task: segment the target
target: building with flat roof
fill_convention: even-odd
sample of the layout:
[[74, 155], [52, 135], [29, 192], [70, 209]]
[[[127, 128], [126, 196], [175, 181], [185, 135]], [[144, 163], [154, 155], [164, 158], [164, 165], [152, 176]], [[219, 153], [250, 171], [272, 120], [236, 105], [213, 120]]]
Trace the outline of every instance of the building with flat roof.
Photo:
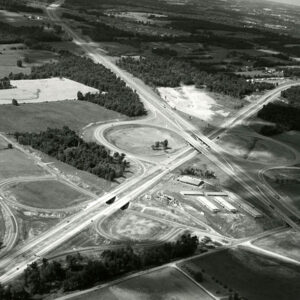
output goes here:
[[196, 198], [199, 199], [202, 205], [203, 205], [211, 211], [213, 212], [217, 212], [221, 210], [213, 203], [205, 197], [204, 196], [200, 196]]
[[238, 211], [237, 210], [232, 204], [228, 202], [223, 198], [219, 196], [215, 196], [217, 197], [214, 197], [214, 200], [224, 208], [229, 211], [234, 213]]
[[185, 176], [180, 176], [178, 179], [178, 181], [188, 184], [196, 186], [199, 186], [203, 184], [204, 183], [201, 179], [194, 177], [183, 175]]

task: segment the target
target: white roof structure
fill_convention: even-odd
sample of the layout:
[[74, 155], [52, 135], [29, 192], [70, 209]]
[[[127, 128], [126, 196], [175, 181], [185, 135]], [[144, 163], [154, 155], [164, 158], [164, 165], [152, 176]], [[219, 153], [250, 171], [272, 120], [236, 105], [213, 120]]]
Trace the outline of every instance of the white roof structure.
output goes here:
[[199, 199], [202, 204], [207, 207], [210, 211], [214, 212], [218, 212], [220, 209], [218, 207], [205, 197], [204, 196], [200, 196], [196, 198]]
[[219, 196], [215, 197], [214, 196], [214, 200], [227, 210], [232, 212], [236, 212], [237, 210], [232, 204], [228, 202], [223, 198]]

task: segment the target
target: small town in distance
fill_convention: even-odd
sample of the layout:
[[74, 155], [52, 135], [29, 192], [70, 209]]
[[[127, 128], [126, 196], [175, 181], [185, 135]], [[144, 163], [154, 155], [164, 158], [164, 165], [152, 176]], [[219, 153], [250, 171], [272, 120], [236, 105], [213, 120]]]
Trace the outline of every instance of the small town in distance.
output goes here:
[[300, 300], [300, 30], [299, 25], [300, 5], [289, 1], [151, 0], [0, 0], [0, 300], [142, 300], [147, 299], [204, 300]]

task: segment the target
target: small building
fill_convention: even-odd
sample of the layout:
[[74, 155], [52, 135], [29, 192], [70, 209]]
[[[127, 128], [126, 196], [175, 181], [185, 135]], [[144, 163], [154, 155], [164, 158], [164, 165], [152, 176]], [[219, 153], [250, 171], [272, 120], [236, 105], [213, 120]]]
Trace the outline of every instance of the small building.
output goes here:
[[228, 202], [223, 198], [219, 196], [215, 197], [214, 196], [214, 200], [224, 208], [229, 211], [236, 214], [237, 210], [232, 204]]
[[180, 182], [196, 186], [199, 186], [203, 184], [204, 183], [201, 179], [194, 177], [183, 175], [185, 176], [181, 176], [178, 178], [178, 182], [179, 180]]
[[204, 192], [198, 191], [181, 191], [180, 194], [184, 196], [204, 196]]
[[226, 197], [229, 195], [225, 192], [206, 192], [205, 195], [208, 196], [215, 196], [222, 197]]
[[203, 205], [211, 211], [215, 213], [221, 210], [218, 207], [205, 197], [204, 196], [200, 196], [196, 198], [199, 199], [202, 205]]

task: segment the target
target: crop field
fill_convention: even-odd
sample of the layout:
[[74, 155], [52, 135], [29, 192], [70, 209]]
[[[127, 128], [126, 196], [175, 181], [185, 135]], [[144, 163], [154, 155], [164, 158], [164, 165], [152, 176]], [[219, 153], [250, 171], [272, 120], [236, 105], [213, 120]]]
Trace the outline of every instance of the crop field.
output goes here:
[[287, 163], [295, 159], [294, 153], [287, 147], [282, 144], [275, 143], [276, 141], [262, 137], [258, 137], [236, 132], [238, 133], [227, 134], [219, 140], [220, 146], [224, 149], [230, 154], [236, 157], [242, 158], [249, 161], [253, 161], [257, 163], [274, 164], [274, 160], [277, 163]]
[[0, 180], [6, 179], [14, 177], [29, 176], [40, 176], [45, 175], [45, 171], [31, 160], [23, 153], [15, 149], [10, 149], [12, 150], [6, 149], [8, 150], [0, 150]]
[[46, 180], [44, 181], [40, 181], [28, 182], [13, 184], [7, 187], [5, 192], [9, 195], [9, 197], [22, 204], [27, 206], [48, 209], [58, 209], [76, 205], [80, 204], [87, 200], [87, 197], [71, 187], [58, 181], [52, 180]]
[[106, 219], [103, 224], [99, 224], [104, 230], [109, 232], [110, 235], [117, 238], [121, 240], [133, 240], [140, 241], [153, 240], [157, 240], [159, 236], [170, 229], [167, 225], [152, 219], [142, 216], [136, 214], [132, 211], [127, 211], [123, 214], [121, 213], [117, 213]]
[[[169, 153], [173, 153], [185, 147], [186, 145], [185, 141], [183, 140], [173, 132], [166, 129], [155, 127], [150, 126], [134, 125], [130, 125], [126, 126], [118, 126], [111, 129], [106, 132], [106, 136], [110, 142], [119, 148], [125, 151], [133, 154], [149, 156], [151, 157], [161, 155], [165, 155]], [[166, 138], [168, 141], [168, 145], [170, 149], [166, 150], [152, 150], [151, 146], [155, 144], [156, 141], [164, 141]]]
[[[69, 100], [77, 100], [77, 92], [80, 91], [84, 94], [89, 93], [87, 92], [94, 93], [100, 92], [98, 90], [84, 85], [80, 83], [64, 78], [52, 78], [50, 79], [22, 80], [12, 80], [11, 84], [15, 88], [6, 90], [0, 90], [0, 104], [11, 104], [12, 99], [16, 99], [20, 103], [35, 103], [56, 101]], [[59, 93], [56, 91], [60, 91]]]
[[273, 234], [264, 238], [261, 238], [257, 240], [253, 243], [254, 245], [270, 251], [275, 252], [282, 255], [287, 256], [293, 259], [298, 260], [300, 261], [300, 254], [299, 250], [300, 240], [300, 233], [290, 230]]
[[[0, 44], [0, 66], [1, 64], [0, 73], [0, 78], [6, 77], [11, 73], [19, 73], [30, 74], [32, 66], [36, 66], [45, 63], [55, 61], [57, 56], [52, 52], [40, 50], [35, 50], [27, 49], [24, 44]], [[24, 61], [22, 67], [17, 67], [17, 60], [24, 60], [25, 57], [29, 59], [29, 62], [25, 63]]]
[[113, 300], [163, 300], [167, 299], [178, 300], [182, 299], [197, 300], [209, 300], [213, 299], [199, 287], [178, 271], [172, 268], [166, 268], [129, 279], [118, 284], [103, 288], [81, 296], [74, 297], [72, 300], [81, 300], [85, 299], [94, 300], [98, 299]]
[[237, 292], [242, 296], [248, 299], [263, 300], [295, 300], [299, 299], [300, 288], [299, 284], [300, 276], [300, 268], [292, 265], [277, 261], [277, 260], [254, 254], [245, 250], [236, 249], [234, 250], [227, 250], [189, 261], [184, 264], [187, 267], [191, 266], [191, 269], [195, 265], [204, 269], [206, 273], [218, 280], [223, 284]]
[[124, 118], [124, 116], [116, 112], [112, 111], [91, 103], [80, 101], [62, 101], [58, 102], [54, 102], [34, 104], [26, 104], [18, 106], [8, 105], [0, 105], [0, 112], [1, 116], [0, 121], [0, 131], [13, 133], [17, 131], [22, 132], [26, 131], [33, 132], [39, 132], [48, 128], [60, 128], [64, 126], [68, 126], [74, 130], [78, 130], [92, 122], [105, 121], [118, 118]]

